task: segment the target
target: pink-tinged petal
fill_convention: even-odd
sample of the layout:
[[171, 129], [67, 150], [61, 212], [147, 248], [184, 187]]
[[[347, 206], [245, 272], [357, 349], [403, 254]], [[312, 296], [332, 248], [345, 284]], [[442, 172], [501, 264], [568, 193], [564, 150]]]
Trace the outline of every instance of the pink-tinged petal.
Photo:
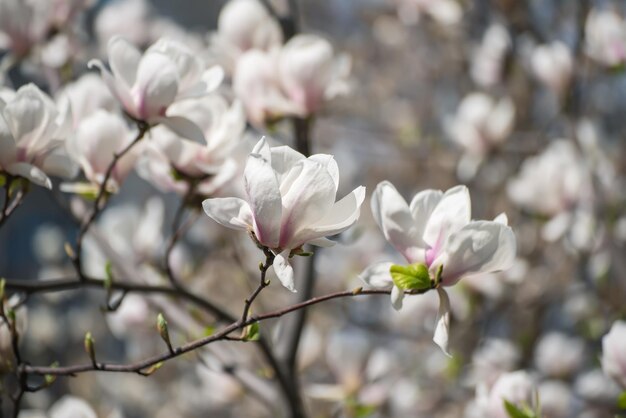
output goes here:
[[37, 185], [44, 187], [48, 189], [52, 189], [52, 184], [50, 178], [40, 169], [30, 164], [26, 163], [14, 163], [7, 167], [6, 170], [9, 173], [13, 175], [22, 177]]
[[136, 109], [130, 93], [130, 87], [120, 80], [116, 80], [111, 73], [100, 60], [95, 60], [95, 59], [88, 62], [88, 69], [97, 68], [100, 72], [101, 76], [111, 93], [121, 104], [126, 111], [131, 115], [136, 116]]
[[181, 116], [168, 116], [164, 117], [157, 117], [151, 118], [151, 122], [160, 123], [168, 127], [172, 131], [182, 138], [187, 139], [199, 144], [205, 145], [206, 143], [205, 137], [200, 127], [190, 120]]
[[283, 286], [295, 294], [298, 291], [295, 288], [293, 267], [289, 264], [289, 258], [290, 250], [286, 250], [276, 255], [273, 264], [274, 269], [277, 276]]
[[264, 245], [271, 248], [277, 248], [279, 244], [280, 230], [282, 210], [282, 202], [277, 179], [269, 161], [265, 159], [259, 154], [251, 154], [248, 158], [244, 172], [244, 184], [248, 199], [254, 218], [254, 231], [259, 242]]
[[360, 215], [360, 208], [365, 197], [365, 187], [361, 186], [334, 204], [327, 214], [313, 225], [309, 226], [295, 234], [294, 241], [301, 243], [311, 242], [326, 236], [332, 236], [340, 233], [351, 227], [358, 219]]
[[295, 241], [297, 233], [314, 224], [321, 219], [329, 212], [334, 204], [336, 194], [334, 182], [327, 169], [319, 163], [308, 160], [302, 160], [288, 173], [280, 187], [283, 205], [280, 241], [279, 245], [284, 248], [294, 248], [302, 243]]
[[238, 198], [213, 198], [204, 200], [202, 204], [205, 213], [211, 218], [222, 225], [233, 229], [242, 230], [247, 230], [251, 228], [253, 223], [251, 210], [247, 202]]
[[176, 66], [168, 57], [159, 53], [147, 53], [142, 58], [139, 64], [136, 82], [131, 91], [137, 110], [137, 117], [143, 120], [148, 120], [152, 118], [164, 115], [168, 106], [173, 103], [176, 98], [179, 86], [179, 78]]
[[438, 248], [449, 235], [459, 230], [470, 222], [471, 218], [471, 205], [469, 192], [466, 186], [457, 186], [446, 191], [432, 213], [425, 226], [423, 237], [424, 241], [432, 248]]
[[392, 307], [397, 311], [401, 309], [403, 305], [404, 294], [405, 296], [404, 290], [394, 285], [391, 290], [391, 295], [390, 295]]
[[125, 85], [128, 90], [135, 84], [138, 69], [141, 58], [141, 53], [135, 46], [120, 36], [114, 36], [109, 41], [107, 45], [107, 50], [110, 66], [114, 77]]
[[394, 263], [390, 262], [379, 262], [369, 266], [362, 272], [358, 276], [360, 280], [361, 280], [369, 286], [376, 289], [389, 289], [393, 287], [394, 283], [391, 276], [390, 269]]
[[449, 237], [445, 245], [442, 256], [434, 261], [433, 268], [443, 264], [443, 273], [442, 284], [447, 287], [459, 281], [464, 275], [495, 272], [510, 268], [515, 260], [516, 252], [516, 238], [511, 228], [500, 223], [489, 221], [476, 221], [470, 223]]
[[435, 332], [432, 340], [440, 347], [446, 356], [452, 357], [448, 350], [449, 342], [450, 314], [450, 303], [449, 298], [446, 292], [443, 288], [438, 288], [437, 290], [440, 300], [438, 312], [436, 320]]
[[424, 260], [424, 245], [414, 226], [415, 221], [411, 215], [408, 204], [391, 183], [387, 181], [379, 183], [371, 199], [371, 207], [374, 218], [388, 242], [392, 244], [409, 262], [420, 262]]

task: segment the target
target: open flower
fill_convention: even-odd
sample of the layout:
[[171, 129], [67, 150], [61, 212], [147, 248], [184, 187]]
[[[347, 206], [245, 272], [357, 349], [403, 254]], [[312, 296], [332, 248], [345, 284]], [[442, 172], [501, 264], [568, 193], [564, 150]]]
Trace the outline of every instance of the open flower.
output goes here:
[[186, 118], [167, 114], [168, 108], [179, 100], [206, 95], [220, 85], [224, 73], [220, 67], [212, 67], [206, 70], [201, 60], [186, 46], [173, 40], [161, 39], [141, 54], [139, 50], [121, 37], [113, 37], [108, 43], [108, 55], [111, 72], [105, 68], [100, 60], [91, 60], [89, 66], [98, 68], [111, 91], [121, 103], [125, 111], [133, 118], [151, 124], [163, 123], [182, 136], [199, 141], [203, 140], [201, 130]]
[[4, 172], [14, 176], [22, 177], [36, 184], [50, 189], [52, 185], [49, 175], [54, 175], [64, 177], [72, 177], [76, 171], [76, 167], [72, 162], [65, 150], [64, 145], [69, 126], [66, 112], [59, 112], [53, 101], [32, 83], [22, 87], [6, 102], [0, 99], [0, 172]]
[[404, 291], [410, 288], [391, 274], [408, 272], [404, 269], [414, 270], [417, 276], [422, 275], [426, 281], [420, 289], [437, 288], [440, 298], [440, 304], [434, 340], [447, 354], [450, 306], [448, 296], [442, 287], [455, 285], [463, 276], [499, 271], [509, 268], [514, 261], [516, 250], [515, 234], [507, 225], [506, 217], [503, 213], [494, 221], [472, 221], [469, 191], [465, 186], [457, 186], [446, 191], [426, 190], [416, 194], [409, 206], [391, 183], [384, 181], [378, 185], [372, 197], [371, 204], [374, 217], [385, 237], [405, 258], [411, 265], [407, 267], [395, 266], [389, 262], [378, 263], [367, 268], [359, 277], [373, 287], [392, 289], [392, 304], [397, 309], [401, 308]]
[[609, 333], [602, 338], [602, 368], [605, 374], [613, 379], [624, 388], [626, 389], [626, 358], [623, 353], [626, 353], [626, 321], [616, 321], [612, 326]]
[[356, 222], [360, 214], [360, 207], [364, 199], [365, 189], [361, 186], [339, 201], [335, 202], [339, 179], [338, 166], [331, 155], [317, 154], [307, 158], [287, 146], [274, 147], [270, 148], [265, 139], [261, 139], [254, 148], [247, 161], [244, 173], [244, 178], [247, 201], [239, 198], [222, 198], [208, 199], [203, 202], [203, 207], [208, 216], [224, 226], [253, 233], [259, 244], [270, 249], [276, 256], [273, 263], [274, 269], [282, 284], [290, 290], [295, 291], [292, 268], [288, 260], [293, 250], [298, 250], [306, 243], [321, 246], [333, 245], [326, 237], [343, 232]]
[[39, 1], [38, 2], [18, 0], [0, 0], [0, 49], [8, 49], [18, 57], [22, 57], [28, 54], [33, 46], [44, 39], [49, 26], [50, 16], [52, 10], [51, 3]]

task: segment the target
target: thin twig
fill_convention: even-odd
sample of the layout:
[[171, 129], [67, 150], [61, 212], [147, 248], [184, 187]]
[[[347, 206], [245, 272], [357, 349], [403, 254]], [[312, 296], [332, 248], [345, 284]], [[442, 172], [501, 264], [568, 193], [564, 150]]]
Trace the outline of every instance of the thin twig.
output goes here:
[[266, 257], [265, 263], [260, 266], [261, 274], [259, 283], [257, 287], [249, 297], [245, 300], [244, 309], [240, 321], [241, 323], [245, 323], [249, 315], [251, 306], [254, 301], [258, 296], [263, 289], [269, 285], [269, 281], [266, 280], [266, 276], [267, 272], [272, 265], [275, 257], [273, 253], [269, 249], [265, 248], [263, 250]]

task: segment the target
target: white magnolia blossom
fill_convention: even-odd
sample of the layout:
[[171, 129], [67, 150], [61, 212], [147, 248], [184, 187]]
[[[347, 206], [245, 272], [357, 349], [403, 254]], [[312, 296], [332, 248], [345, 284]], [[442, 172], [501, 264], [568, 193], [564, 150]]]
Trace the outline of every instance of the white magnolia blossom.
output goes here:
[[[127, 124], [118, 114], [108, 112], [104, 110], [99, 110], [81, 121], [75, 133], [68, 138], [66, 146], [69, 155], [80, 166], [91, 185], [86, 185], [78, 183], [61, 185], [62, 190], [68, 192], [81, 192], [89, 190], [96, 192], [104, 180], [107, 171], [115, 156], [131, 144], [136, 134], [130, 130]], [[106, 185], [106, 190], [114, 193], [118, 191], [121, 184], [132, 170], [142, 147], [136, 146], [120, 158], [115, 165]]]
[[455, 0], [394, 0], [397, 5], [398, 16], [403, 23], [408, 25], [417, 24], [422, 18], [424, 14], [432, 18], [438, 22], [445, 25], [450, 25], [458, 23], [462, 17], [462, 10], [459, 2]]
[[281, 47], [283, 40], [282, 30], [278, 21], [273, 17], [259, 0], [231, 0], [223, 7], [218, 18], [217, 29], [211, 40], [213, 53], [221, 64], [231, 71], [236, 67], [238, 58], [248, 50], [255, 49], [266, 51]]
[[138, 167], [139, 174], [163, 191], [174, 191], [180, 194], [187, 193], [189, 185], [188, 180], [198, 181], [195, 191], [204, 197], [213, 194], [230, 181], [236, 173], [237, 164], [231, 157], [234, 147], [239, 144], [245, 129], [245, 115], [241, 103], [237, 101], [230, 104], [220, 95], [211, 95], [202, 98], [180, 102], [172, 106], [170, 110], [172, 115], [183, 115], [199, 126], [203, 133], [205, 141], [199, 143], [189, 139], [182, 138], [165, 127], [157, 127], [151, 131], [152, 141]]
[[40, 0], [33, 1], [17, 0], [0, 0], [0, 50], [7, 49], [11, 51], [15, 56], [20, 57], [27, 55], [33, 46], [44, 39], [49, 26], [51, 7], [51, 2]]
[[472, 354], [472, 376], [473, 382], [477, 385], [483, 385], [487, 388], [491, 388], [498, 378], [503, 374], [514, 370], [520, 359], [521, 355], [520, 351], [517, 346], [508, 340], [496, 338], [492, 338], [485, 341], [483, 345]]
[[502, 74], [506, 56], [511, 48], [512, 43], [511, 38], [505, 27], [500, 24], [492, 24], [486, 31], [483, 38], [482, 43], [473, 54], [472, 59], [470, 72], [473, 80], [479, 85], [485, 87], [493, 86], [499, 83], [502, 78]]
[[[417, 194], [409, 205], [390, 182], [384, 181], [378, 185], [372, 197], [371, 204], [374, 218], [386, 238], [411, 264], [422, 263], [427, 267], [431, 278], [436, 278], [441, 268], [441, 282], [436, 284], [440, 299], [439, 312], [433, 341], [447, 354], [450, 313], [449, 298], [443, 287], [455, 285], [462, 277], [475, 274], [493, 272], [508, 269], [514, 262], [516, 251], [516, 241], [514, 233], [507, 225], [507, 218], [503, 213], [493, 221], [472, 221], [469, 191], [465, 186], [457, 186], [446, 191], [426, 190]], [[372, 287], [392, 289], [392, 303], [395, 309], [401, 309], [404, 291], [395, 284], [389, 271], [393, 263], [382, 262], [369, 266], [359, 277]]]
[[306, 243], [325, 247], [334, 243], [325, 237], [339, 234], [353, 225], [358, 219], [366, 188], [361, 186], [339, 201], [335, 202], [339, 179], [338, 167], [332, 155], [317, 154], [307, 158], [296, 151], [286, 146], [270, 147], [265, 139], [260, 139], [248, 158], [244, 172], [244, 180], [247, 200], [236, 198], [222, 198], [208, 199], [203, 202], [203, 207], [208, 216], [224, 226], [253, 233], [259, 243], [272, 250], [275, 255], [273, 267], [282, 284], [290, 290], [295, 291], [292, 268], [289, 262], [291, 251], [300, 248]]
[[113, 37], [108, 44], [108, 55], [111, 72], [105, 68], [100, 60], [90, 60], [89, 67], [98, 67], [105, 82], [128, 114], [135, 119], [153, 124], [163, 123], [181, 136], [199, 141], [203, 140], [202, 131], [185, 117], [169, 115], [168, 108], [176, 102], [185, 99], [204, 96], [219, 86], [223, 77], [222, 69], [216, 66], [205, 70], [204, 65], [197, 55], [181, 43], [163, 38], [154, 44], [143, 54], [132, 44], [120, 37]]
[[556, 332], [551, 332], [543, 336], [535, 348], [535, 352], [534, 359], [537, 369], [545, 375], [551, 377], [560, 378], [569, 376], [576, 372], [582, 365], [585, 357], [585, 349], [584, 342], [580, 339]]
[[558, 95], [562, 95], [566, 90], [572, 78], [574, 67], [574, 59], [570, 50], [567, 45], [559, 41], [556, 41], [552, 43], [538, 46], [532, 51], [531, 60], [532, 71], [539, 80]]
[[32, 83], [22, 87], [14, 94], [3, 94], [3, 98], [7, 100], [0, 99], [0, 171], [16, 176], [22, 177], [38, 185], [51, 189], [52, 185], [49, 175], [54, 175], [64, 177], [72, 177], [76, 171], [76, 167], [67, 154], [64, 147], [65, 139], [68, 134], [69, 126], [67, 112], [60, 112], [52, 100]]
[[615, 321], [612, 326], [609, 333], [602, 338], [602, 368], [605, 374], [609, 376], [624, 388], [626, 389], [626, 323], [625, 321]]
[[83, 119], [100, 109], [104, 110], [113, 111], [118, 107], [117, 102], [104, 82], [101, 77], [93, 73], [86, 73], [72, 83], [66, 84], [57, 96], [57, 103], [63, 103], [68, 102], [72, 110], [73, 127], [76, 128]]
[[295, 105], [301, 116], [309, 115], [318, 111], [324, 102], [332, 99], [339, 95], [346, 94], [349, 90], [347, 79], [350, 72], [351, 62], [349, 57], [344, 54], [335, 57], [332, 45], [325, 39], [315, 35], [305, 34], [295, 36], [289, 40], [281, 50], [278, 60], [279, 77], [284, 91], [287, 96]]
[[516, 371], [509, 373], [503, 374], [496, 382], [486, 397], [478, 401], [482, 407], [486, 418], [511, 418], [507, 412], [504, 405], [504, 399], [518, 407], [527, 406], [532, 406], [535, 389], [533, 381], [528, 373], [524, 371]]
[[250, 121], [256, 125], [262, 125], [266, 122], [286, 116], [306, 117], [319, 110], [325, 102], [339, 95], [346, 94], [349, 89], [347, 80], [350, 70], [350, 60], [346, 55], [335, 56], [331, 44], [323, 38], [313, 35], [296, 35], [280, 50], [275, 49], [267, 52], [259, 50], [250, 50], [241, 56], [233, 77], [233, 89], [245, 106]]
[[612, 67], [620, 65], [626, 61], [626, 22], [621, 15], [610, 9], [593, 10], [588, 14], [585, 26], [585, 48], [588, 55], [598, 62], [606, 66]]
[[540, 155], [528, 158], [522, 165], [517, 177], [509, 181], [507, 191], [510, 199], [524, 209], [539, 214], [552, 217], [545, 225], [542, 232], [544, 239], [551, 241], [558, 239], [569, 229], [576, 231], [574, 227], [587, 219], [584, 207], [592, 198], [592, 184], [589, 170], [576, 148], [571, 141], [561, 139], [552, 142]]

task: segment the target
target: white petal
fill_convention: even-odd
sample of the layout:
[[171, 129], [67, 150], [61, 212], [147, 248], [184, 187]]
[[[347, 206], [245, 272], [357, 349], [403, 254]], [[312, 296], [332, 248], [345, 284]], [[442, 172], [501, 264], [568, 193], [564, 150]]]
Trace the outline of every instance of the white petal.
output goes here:
[[394, 285], [392, 288], [391, 293], [391, 302], [392, 306], [395, 310], [399, 310], [402, 308], [403, 304], [404, 294], [404, 290]]
[[200, 144], [206, 144], [205, 136], [199, 126], [187, 118], [179, 116], [168, 116], [166, 117], [160, 117], [152, 118], [151, 122], [161, 123], [166, 126], [175, 133], [182, 138], [190, 140]]
[[410, 211], [413, 219], [416, 235], [423, 236], [426, 224], [436, 206], [439, 204], [443, 195], [443, 192], [439, 190], [434, 190], [425, 190], [420, 192], [415, 195], [410, 204]]
[[240, 230], [247, 230], [252, 227], [252, 213], [247, 202], [241, 199], [232, 197], [234, 198], [217, 198], [207, 199], [203, 201], [202, 205], [205, 212], [208, 216], [220, 224], [227, 227]]
[[444, 254], [441, 259], [437, 259], [433, 264], [435, 266], [443, 264], [443, 285], [448, 286], [455, 284], [463, 275], [494, 272], [510, 268], [516, 256], [516, 241], [515, 236], [511, 228], [500, 223], [489, 221], [474, 221], [464, 227], [459, 231], [451, 235], [445, 245]]
[[205, 83], [206, 93], [208, 93], [218, 88], [222, 82], [225, 74], [223, 68], [217, 65], [215, 65], [206, 70], [202, 75], [202, 81]]
[[318, 162], [324, 166], [325, 166], [329, 173], [333, 179], [335, 184], [335, 190], [339, 189], [338, 188], [339, 182], [339, 171], [338, 166], [336, 161], [332, 155], [324, 154], [316, 154], [309, 157], [308, 159]]
[[15, 140], [3, 115], [0, 108], [0, 167], [10, 164], [15, 159], [17, 150]]
[[102, 78], [113, 96], [121, 103], [125, 110], [134, 115], [135, 114], [134, 105], [130, 91], [130, 87], [126, 85], [126, 83], [121, 80], [116, 80], [111, 73], [100, 60], [95, 59], [88, 62], [88, 68], [97, 68], [100, 72]]
[[109, 63], [115, 79], [122, 81], [128, 90], [134, 85], [141, 56], [140, 51], [132, 44], [120, 36], [114, 36], [109, 41], [107, 45], [107, 51], [109, 59]]
[[66, 154], [65, 149], [57, 148], [46, 155], [41, 164], [41, 169], [48, 174], [65, 178], [74, 178], [78, 173], [79, 166]]
[[554, 242], [561, 238], [567, 231], [573, 222], [573, 215], [569, 212], [562, 212], [557, 215], [551, 218], [548, 222], [544, 224], [541, 230], [541, 234], [543, 239], [549, 242]]
[[432, 247], [437, 247], [443, 243], [441, 241], [451, 234], [459, 230], [470, 222], [471, 218], [471, 205], [469, 193], [467, 187], [461, 185], [447, 190], [433, 211], [426, 225], [423, 237], [424, 241]]
[[50, 178], [40, 169], [30, 164], [26, 163], [15, 163], [8, 166], [5, 170], [11, 174], [25, 178], [33, 183], [46, 188], [52, 189], [52, 184]]
[[328, 248], [333, 246], [336, 245], [336, 242], [332, 240], [323, 237], [319, 238], [310, 240], [307, 241], [308, 244], [320, 247]]
[[449, 338], [450, 316], [450, 303], [449, 298], [445, 290], [441, 287], [437, 289], [439, 295], [440, 301], [436, 322], [435, 332], [432, 340], [437, 344], [448, 357], [452, 357], [448, 350]]
[[414, 221], [407, 203], [391, 183], [387, 181], [379, 183], [371, 199], [371, 209], [376, 222], [379, 226], [388, 242], [392, 244], [408, 261], [413, 262], [423, 261], [424, 257], [424, 244], [417, 232], [415, 228]]
[[359, 279], [366, 283], [368, 286], [379, 289], [390, 289], [394, 284], [390, 272], [390, 268], [395, 263], [389, 262], [380, 262], [368, 266], [364, 271], [359, 274]]
[[280, 184], [284, 177], [297, 162], [307, 158], [302, 154], [288, 146], [271, 147], [271, 163], [272, 167], [275, 171]]
[[179, 85], [179, 80], [176, 66], [171, 60], [164, 55], [157, 53], [144, 54], [139, 64], [136, 82], [132, 89], [132, 92], [136, 109], [136, 117], [144, 120], [148, 120], [154, 117], [163, 116], [168, 106], [175, 101]]
[[508, 218], [506, 214], [507, 213], [501, 212], [495, 219], [494, 217], [494, 222], [496, 222], [504, 225], [508, 225]]
[[289, 257], [290, 250], [286, 250], [276, 255], [273, 264], [274, 269], [277, 276], [283, 286], [292, 292], [296, 293], [298, 291], [295, 289], [294, 278], [294, 272], [292, 266], [290, 265], [288, 257]]
[[279, 243], [282, 208], [282, 202], [277, 179], [269, 161], [265, 159], [259, 154], [251, 154], [248, 158], [244, 172], [244, 182], [249, 204], [254, 216], [255, 233], [260, 243], [271, 248], [277, 248]]

